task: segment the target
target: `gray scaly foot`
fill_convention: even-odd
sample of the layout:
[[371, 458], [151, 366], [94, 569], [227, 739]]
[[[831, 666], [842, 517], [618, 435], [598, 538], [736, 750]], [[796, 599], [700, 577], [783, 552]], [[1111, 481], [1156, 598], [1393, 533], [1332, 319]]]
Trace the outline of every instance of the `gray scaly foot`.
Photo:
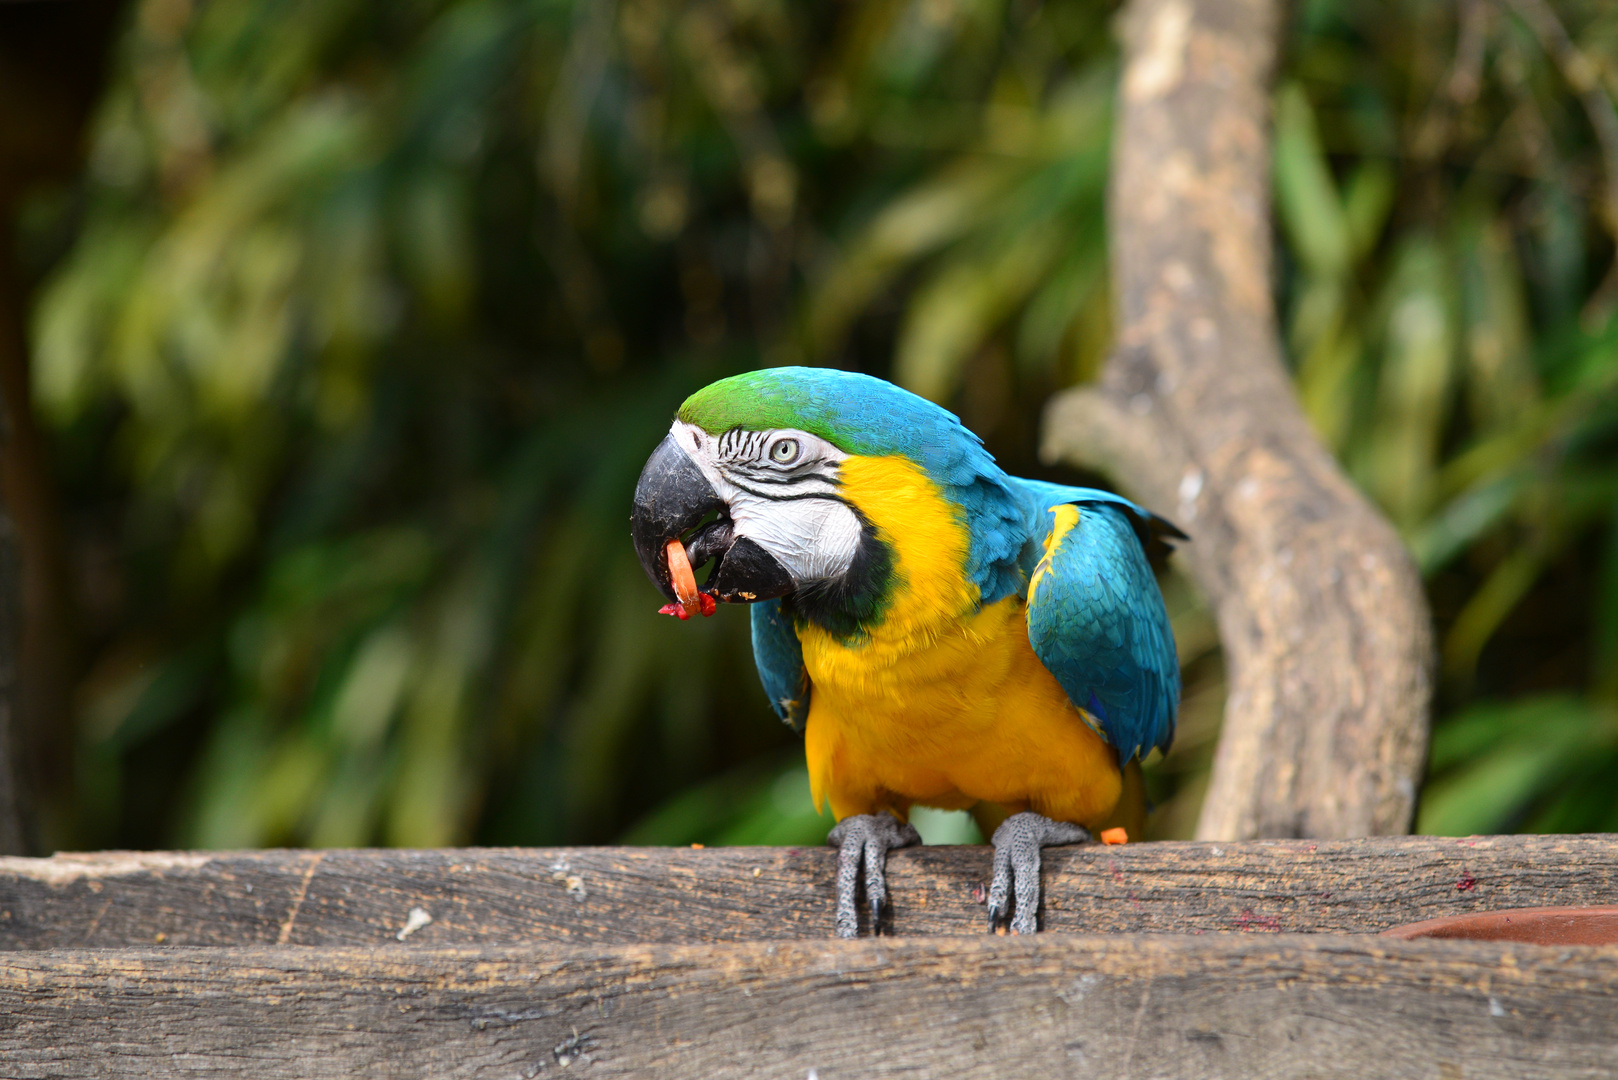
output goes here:
[[922, 838], [912, 825], [900, 822], [891, 812], [857, 815], [843, 819], [828, 834], [827, 844], [839, 847], [835, 931], [840, 939], [857, 937], [856, 889], [862, 861], [865, 873], [865, 889], [870, 911], [873, 936], [879, 933], [879, 921], [887, 899], [885, 876], [885, 857], [890, 849], [919, 844]]
[[1008, 893], [1015, 892], [1015, 911], [1010, 920], [1011, 933], [1032, 934], [1038, 930], [1037, 914], [1040, 901], [1041, 848], [1048, 846], [1087, 842], [1092, 839], [1090, 833], [1078, 825], [1053, 820], [1033, 812], [1020, 812], [1006, 819], [995, 831], [992, 838], [994, 849], [993, 877], [988, 900], [990, 930], [994, 931], [1006, 922], [1008, 914]]

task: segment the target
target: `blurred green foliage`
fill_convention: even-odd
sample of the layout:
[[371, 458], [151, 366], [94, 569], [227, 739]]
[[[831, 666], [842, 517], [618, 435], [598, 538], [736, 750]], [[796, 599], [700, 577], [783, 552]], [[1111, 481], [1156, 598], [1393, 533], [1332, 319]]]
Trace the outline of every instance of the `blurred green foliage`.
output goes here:
[[[775, 362], [832, 363], [886, 374], [955, 408], [1014, 472], [1036, 474], [1035, 424], [1049, 393], [1095, 374], [1110, 342], [1104, 200], [1117, 57], [1108, 5], [1010, 0], [876, 0], [848, 6], [752, 1], [145, 0], [132, 6], [81, 184], [30, 211], [33, 247], [58, 252], [34, 320], [36, 403], [53, 432], [90, 660], [79, 694], [79, 818], [53, 825], [63, 846], [820, 841], [794, 738], [768, 716], [738, 612], [688, 625], [661, 618], [626, 538], [627, 503], [638, 469], [686, 392], [724, 373]], [[1291, 27], [1276, 102], [1277, 291], [1303, 402], [1322, 434], [1403, 531], [1427, 575], [1443, 641], [1441, 709], [1421, 827], [1441, 831], [1618, 828], [1618, 284], [1611, 272], [1618, 215], [1618, 14], [1595, 2], [1303, 0]], [[1211, 620], [1183, 579], [1166, 580], [1188, 682], [1179, 743], [1152, 771], [1160, 836], [1190, 832], [1224, 692]], [[925, 822], [930, 840], [970, 836], [958, 815]]]
[[1284, 238], [1283, 312], [1300, 395], [1318, 429], [1407, 538], [1428, 581], [1441, 641], [1439, 714], [1417, 829], [1445, 833], [1527, 830], [1576, 831], [1618, 829], [1618, 530], [1618, 273], [1613, 240], [1618, 218], [1618, 8], [1572, 0], [1390, 4], [1316, 1], [1303, 4], [1276, 102], [1275, 199]]

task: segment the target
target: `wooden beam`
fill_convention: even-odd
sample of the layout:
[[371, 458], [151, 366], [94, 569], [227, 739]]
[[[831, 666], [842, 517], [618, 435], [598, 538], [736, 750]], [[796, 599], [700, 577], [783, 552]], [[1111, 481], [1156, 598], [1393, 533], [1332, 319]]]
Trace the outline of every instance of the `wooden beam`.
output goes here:
[[852, 1078], [914, 1076], [1009, 1079], [1025, 1077], [1607, 1077], [1618, 1054], [1618, 950], [1290, 935], [981, 937], [970, 938], [489, 949], [71, 950], [15, 954], [0, 971], [0, 1057], [8, 1076], [69, 1077], [554, 1077]]
[[[99, 854], [0, 859], [0, 950], [147, 945], [377, 945], [401, 941], [421, 947], [558, 943], [710, 942], [831, 937], [834, 855], [828, 848], [584, 848]], [[1618, 903], [1618, 836], [1606, 835], [1141, 844], [1050, 849], [1045, 856], [1046, 929], [1071, 932], [1371, 932], [1408, 922], [1502, 907]], [[983, 933], [987, 915], [975, 897], [992, 864], [987, 847], [930, 847], [895, 851], [889, 861], [893, 932], [906, 935]]]

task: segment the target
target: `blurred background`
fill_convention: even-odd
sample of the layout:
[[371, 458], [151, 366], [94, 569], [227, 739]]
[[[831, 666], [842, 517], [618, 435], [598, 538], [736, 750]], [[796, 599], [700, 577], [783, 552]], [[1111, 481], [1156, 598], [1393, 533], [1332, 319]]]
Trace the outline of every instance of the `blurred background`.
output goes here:
[[[1035, 456], [1040, 409], [1053, 392], [1095, 376], [1110, 344], [1104, 197], [1117, 62], [1113, 4], [1067, 0], [467, 0], [33, 0], [0, 7], [0, 379], [8, 434], [0, 475], [22, 558], [21, 716], [38, 849], [176, 846], [821, 842], [796, 738], [771, 717], [752, 669], [744, 612], [686, 624], [659, 617], [626, 533], [633, 481], [684, 395], [715, 377], [765, 364], [824, 363], [882, 374], [955, 409], [1013, 473], [1060, 477]], [[1401, 530], [1424, 572], [1442, 644], [1438, 716], [1417, 828], [1434, 833], [1618, 830], [1618, 8], [1598, 0], [1300, 0], [1291, 7], [1275, 101], [1276, 295], [1299, 394], [1322, 437]], [[1165, 581], [1187, 679], [1179, 742], [1149, 768], [1158, 837], [1190, 835], [1219, 724], [1224, 689], [1216, 634], [1193, 589], [1171, 569]], [[965, 816], [928, 815], [930, 840], [969, 839]]]

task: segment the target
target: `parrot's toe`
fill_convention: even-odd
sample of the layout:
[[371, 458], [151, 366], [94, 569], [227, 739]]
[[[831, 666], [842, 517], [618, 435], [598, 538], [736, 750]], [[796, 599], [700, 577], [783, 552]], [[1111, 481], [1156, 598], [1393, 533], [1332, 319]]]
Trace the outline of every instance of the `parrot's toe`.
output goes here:
[[[1006, 819], [993, 833], [994, 859], [993, 876], [988, 899], [990, 930], [994, 931], [1006, 924], [1008, 913], [1011, 932], [1019, 934], [1035, 933], [1038, 928], [1037, 916], [1040, 900], [1041, 849], [1046, 846], [1087, 842], [1093, 838], [1082, 826], [1056, 821], [1034, 812], [1020, 812]], [[1014, 912], [1007, 903], [1014, 896]]]
[[843, 819], [828, 833], [828, 844], [839, 847], [835, 927], [838, 938], [855, 938], [858, 931], [856, 894], [862, 863], [873, 935], [880, 933], [880, 917], [886, 905], [885, 858], [888, 850], [921, 843], [921, 837], [913, 826], [899, 821], [893, 814], [884, 811], [877, 814], [856, 815]]

